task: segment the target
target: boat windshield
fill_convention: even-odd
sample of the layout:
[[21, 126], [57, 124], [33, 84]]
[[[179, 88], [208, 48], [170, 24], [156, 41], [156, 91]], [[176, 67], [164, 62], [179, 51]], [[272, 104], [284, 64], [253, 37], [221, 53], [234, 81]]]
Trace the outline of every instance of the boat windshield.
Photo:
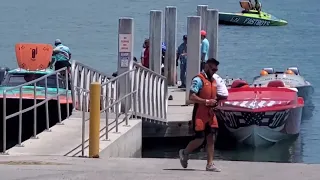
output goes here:
[[[5, 78], [1, 84], [1, 86], [11, 87], [20, 85], [31, 81], [39, 78], [47, 74], [39, 74], [21, 73], [9, 73]], [[56, 77], [56, 75], [52, 75], [47, 78], [47, 87], [50, 88], [57, 88]], [[39, 80], [36, 84], [37, 87], [45, 87], [45, 79]], [[62, 78], [58, 77], [59, 88], [65, 88], [65, 84]], [[33, 84], [31, 84], [27, 86], [33, 86]]]

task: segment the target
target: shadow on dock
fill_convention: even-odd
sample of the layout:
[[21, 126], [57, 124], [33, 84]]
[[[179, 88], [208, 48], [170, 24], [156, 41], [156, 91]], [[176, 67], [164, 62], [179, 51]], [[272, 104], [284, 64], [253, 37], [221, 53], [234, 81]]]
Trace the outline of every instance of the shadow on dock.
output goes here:
[[[19, 115], [18, 115], [10, 119], [7, 119], [6, 123], [6, 150], [7, 150], [18, 144], [19, 130]], [[29, 139], [33, 136], [34, 126], [34, 112], [35, 111], [31, 110], [22, 114], [22, 135], [21, 140], [22, 142]], [[46, 114], [45, 103], [37, 108], [37, 119], [36, 124], [37, 134], [43, 132], [46, 128]], [[49, 116], [49, 127], [56, 125], [59, 121], [57, 101], [55, 100], [51, 100], [48, 102]], [[11, 114], [15, 113], [19, 111], [19, 99], [7, 99], [6, 103], [7, 105], [7, 113], [6, 111], [7, 116]], [[67, 104], [61, 104], [61, 120], [63, 121], [67, 116]], [[0, 147], [1, 153], [3, 150], [3, 121], [0, 124]], [[33, 99], [28, 100], [23, 100], [23, 105], [22, 110], [32, 106], [34, 103]], [[69, 103], [69, 111], [71, 116], [73, 106]], [[3, 101], [1, 98], [0, 102], [1, 110], [2, 110]], [[1, 118], [3, 115], [3, 111], [0, 112]], [[41, 100], [38, 100], [37, 103], [41, 103]]]

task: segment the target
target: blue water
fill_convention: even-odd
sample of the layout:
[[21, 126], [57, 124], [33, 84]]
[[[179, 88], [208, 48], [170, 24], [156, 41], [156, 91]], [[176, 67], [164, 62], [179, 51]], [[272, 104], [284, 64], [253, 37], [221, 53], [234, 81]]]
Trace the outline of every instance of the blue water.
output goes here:
[[[196, 1], [178, 0], [149, 1], [145, 0], [128, 0], [106, 1], [100, 0], [38, 1], [34, 0], [24, 1], [13, 0], [1, 2], [0, 21], [0, 40], [1, 66], [16, 67], [14, 48], [16, 42], [30, 42], [53, 43], [56, 38], [59, 38], [72, 49], [73, 58], [100, 70], [111, 74], [116, 67], [117, 41], [117, 28], [118, 18], [122, 16], [134, 17], [135, 23], [135, 50], [136, 56], [140, 55], [142, 42], [148, 35], [149, 9], [162, 9], [168, 5], [178, 6], [178, 41], [186, 31], [187, 15], [195, 15], [197, 4], [207, 4], [211, 7], [227, 12], [234, 12], [240, 10], [238, 1], [234, 0], [215, 1], [203, 0]], [[315, 0], [305, 1], [297, 0], [289, 1], [262, 1], [263, 9], [272, 14], [289, 22], [288, 26], [280, 27], [232, 27], [222, 26], [219, 30], [219, 59], [221, 63], [219, 72], [222, 76], [226, 75], [251, 79], [264, 67], [272, 67], [282, 70], [290, 66], [298, 66], [303, 76], [315, 86], [315, 93], [313, 97], [314, 110], [310, 112], [304, 117], [300, 136], [295, 143], [287, 149], [281, 149], [289, 152], [288, 161], [314, 163], [320, 163], [320, 123], [318, 118], [320, 94], [318, 90], [320, 83], [317, 72], [320, 68], [319, 58], [320, 54], [320, 27], [319, 23], [320, 15], [320, 7]], [[260, 160], [252, 155], [255, 153], [239, 150], [232, 152], [218, 152], [222, 158], [240, 159], [246, 157], [245, 159]]]

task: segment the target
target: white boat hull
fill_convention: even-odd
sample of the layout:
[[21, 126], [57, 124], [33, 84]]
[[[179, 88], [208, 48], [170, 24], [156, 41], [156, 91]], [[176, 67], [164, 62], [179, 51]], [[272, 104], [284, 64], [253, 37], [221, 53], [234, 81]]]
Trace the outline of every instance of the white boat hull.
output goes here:
[[237, 129], [227, 128], [237, 140], [240, 143], [255, 147], [265, 146], [272, 145], [280, 141], [288, 138], [292, 136], [292, 135], [287, 134], [277, 131], [270, 129], [272, 128], [258, 126], [256, 125], [251, 125], [253, 126], [244, 127]]
[[282, 111], [276, 111], [253, 113], [247, 112], [225, 111], [221, 110], [217, 112], [217, 117], [220, 124], [224, 124], [227, 130], [236, 138], [238, 142], [254, 147], [256, 147], [272, 145], [278, 142], [293, 136], [299, 134], [302, 114], [302, 107], [294, 108]]

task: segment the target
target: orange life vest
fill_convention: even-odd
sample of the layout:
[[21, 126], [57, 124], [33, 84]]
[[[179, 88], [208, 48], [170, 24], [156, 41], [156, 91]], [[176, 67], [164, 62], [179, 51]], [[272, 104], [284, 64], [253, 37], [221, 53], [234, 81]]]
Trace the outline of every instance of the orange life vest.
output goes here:
[[[215, 114], [212, 113], [212, 107], [208, 106], [204, 104], [198, 104], [196, 103], [194, 107], [193, 114], [193, 118], [196, 132], [197, 131], [201, 131], [205, 130], [206, 123], [209, 123], [210, 127], [213, 128], [218, 128], [218, 123]], [[217, 84], [213, 76], [210, 82], [209, 78], [208, 80], [204, 74], [201, 73], [197, 75], [202, 81], [203, 85], [198, 94], [199, 97], [203, 99], [214, 99], [216, 98], [217, 90]]]

